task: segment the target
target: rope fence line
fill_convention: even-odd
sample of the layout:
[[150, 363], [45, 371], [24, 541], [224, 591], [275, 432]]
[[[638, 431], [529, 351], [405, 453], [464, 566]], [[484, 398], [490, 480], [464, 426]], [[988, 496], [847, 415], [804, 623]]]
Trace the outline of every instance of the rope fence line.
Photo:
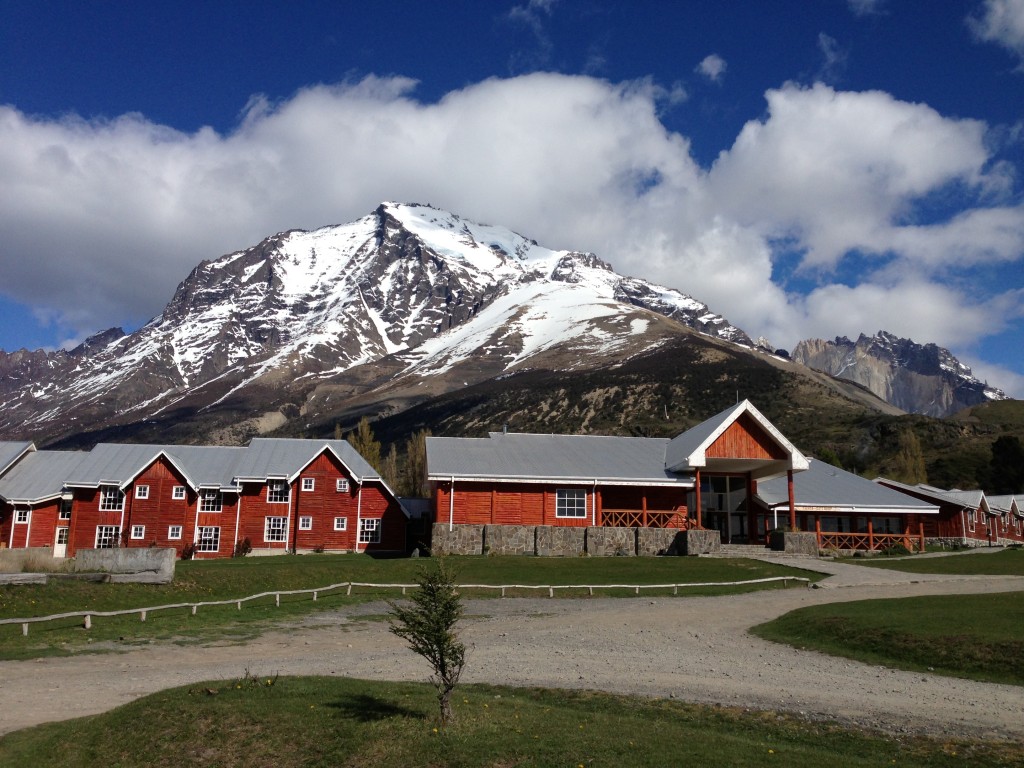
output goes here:
[[[0, 619], [0, 625], [22, 624], [22, 636], [27, 636], [31, 624], [71, 618], [84, 617], [84, 629], [91, 629], [92, 617], [111, 617], [138, 614], [142, 622], [146, 621], [149, 613], [178, 608], [191, 608], [191, 615], [196, 615], [200, 607], [235, 605], [240, 612], [244, 603], [271, 596], [275, 597], [275, 606], [280, 607], [281, 596], [311, 594], [314, 602], [318, 600], [319, 594], [345, 588], [347, 597], [351, 595], [353, 587], [380, 589], [400, 589], [403, 596], [407, 589], [416, 589], [419, 584], [384, 584], [361, 582], [343, 582], [313, 589], [268, 591], [241, 598], [216, 601], [187, 602], [112, 611], [80, 611], [55, 614], [42, 617]], [[511, 584], [507, 585], [477, 584], [456, 585], [456, 589], [500, 590], [500, 597], [506, 597], [506, 590], [548, 590], [548, 598], [553, 598], [556, 590], [587, 590], [590, 596], [594, 596], [594, 590], [631, 589], [639, 596], [640, 590], [661, 589], [673, 589], [673, 595], [677, 595], [680, 588], [739, 586], [783, 581], [786, 587], [790, 581], [809, 583], [810, 579], [796, 576], [779, 576], [740, 581], [655, 584], [605, 584], [533, 585]]]

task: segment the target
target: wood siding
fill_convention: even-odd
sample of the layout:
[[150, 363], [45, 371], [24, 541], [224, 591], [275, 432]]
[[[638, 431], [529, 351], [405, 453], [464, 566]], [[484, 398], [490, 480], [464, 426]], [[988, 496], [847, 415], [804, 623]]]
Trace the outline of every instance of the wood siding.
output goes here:
[[782, 460], [788, 457], [787, 451], [748, 414], [744, 413], [723, 432], [706, 450], [706, 456], [710, 458], [741, 458], [775, 460]]

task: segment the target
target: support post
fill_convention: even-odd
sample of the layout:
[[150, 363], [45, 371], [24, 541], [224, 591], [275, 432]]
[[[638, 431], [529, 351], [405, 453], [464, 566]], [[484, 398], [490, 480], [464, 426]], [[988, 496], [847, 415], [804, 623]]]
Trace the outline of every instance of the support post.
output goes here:
[[695, 495], [696, 517], [696, 528], [699, 530], [703, 528], [702, 523], [702, 512], [701, 489], [701, 474], [699, 468], [695, 472]]
[[789, 507], [789, 526], [791, 531], [796, 531], [797, 527], [796, 517], [795, 500], [793, 473], [792, 469], [787, 469], [787, 484]]
[[874, 541], [873, 522], [871, 516], [868, 519], [868, 533], [869, 551], [874, 551], [875, 548]]

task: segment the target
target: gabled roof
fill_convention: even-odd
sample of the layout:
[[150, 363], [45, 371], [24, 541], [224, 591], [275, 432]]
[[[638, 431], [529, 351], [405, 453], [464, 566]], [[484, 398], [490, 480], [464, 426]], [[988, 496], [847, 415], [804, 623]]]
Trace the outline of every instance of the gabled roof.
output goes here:
[[[799, 471], [807, 469], [807, 460], [747, 399], [739, 403], [672, 439], [667, 447], [665, 460], [666, 468], [674, 472], [686, 472], [708, 468], [717, 471], [752, 472], [753, 479], [765, 479], [783, 474], [788, 470]], [[744, 414], [748, 415], [776, 444], [787, 456], [786, 460], [744, 459], [720, 459], [708, 457], [707, 452], [719, 437]]]
[[[937, 506], [914, 498], [819, 460], [808, 459], [808, 470], [794, 475], [794, 496], [798, 510], [871, 514], [937, 514], [939, 510]], [[785, 476], [758, 482], [756, 497], [770, 508], [780, 507], [788, 510], [789, 506], [787, 481]]]
[[21, 441], [17, 442], [7, 441], [0, 441], [0, 477], [8, 470], [22, 457], [27, 453], [37, 450], [31, 441]]
[[21, 504], [32, 505], [44, 502], [61, 496], [64, 489], [64, 479], [82, 462], [88, 457], [88, 453], [71, 451], [32, 451], [0, 478], [0, 498], [12, 504]]
[[460, 438], [430, 437], [426, 439], [428, 478], [435, 480], [451, 479], [475, 480], [583, 483], [667, 485], [690, 487], [693, 479], [666, 471], [664, 457], [668, 439], [583, 435], [552, 435], [513, 433], [492, 433], [486, 438]]
[[[1018, 500], [1015, 494], [1006, 494], [1008, 495], [986, 496], [991, 512], [998, 515], [1012, 514], [1018, 517], [1024, 517], [1024, 510], [1021, 509], [1021, 501]], [[1024, 500], [1024, 495], [1021, 499]]]
[[253, 438], [235, 470], [237, 480], [262, 481], [269, 479], [286, 479], [292, 482], [304, 468], [327, 449], [353, 474], [357, 482], [361, 483], [370, 480], [381, 480], [379, 473], [345, 440], [325, 440], [266, 438]]
[[964, 491], [958, 490], [949, 491], [925, 484], [910, 485], [882, 477], [875, 478], [875, 482], [907, 494], [912, 495], [940, 504], [950, 504], [965, 510], [974, 510], [981, 509], [987, 513], [991, 513], [988, 502], [983, 491], [977, 490]]
[[127, 486], [141, 473], [162, 456], [166, 458], [183, 476], [186, 482], [194, 489], [204, 487], [229, 488], [233, 486], [234, 467], [245, 449], [233, 447], [137, 444], [98, 444], [89, 453], [86, 459], [77, 466], [68, 477], [67, 485], [77, 487], [96, 487], [103, 485]]

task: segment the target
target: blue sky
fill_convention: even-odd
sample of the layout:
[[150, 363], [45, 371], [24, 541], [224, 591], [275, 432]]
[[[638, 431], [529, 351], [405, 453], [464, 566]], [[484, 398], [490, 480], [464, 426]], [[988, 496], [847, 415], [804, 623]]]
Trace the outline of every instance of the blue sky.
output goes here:
[[178, 284], [199, 261], [252, 245], [273, 232], [352, 221], [386, 200], [429, 203], [478, 221], [505, 225], [550, 247], [592, 250], [625, 274], [640, 275], [692, 294], [750, 333], [789, 349], [802, 338], [887, 331], [948, 347], [991, 383], [1024, 397], [1024, 0], [772, 0], [768, 2], [575, 2], [571, 0], [339, 3], [51, 2], [0, 0], [0, 349], [65, 346], [114, 324], [132, 330], [160, 312]]

